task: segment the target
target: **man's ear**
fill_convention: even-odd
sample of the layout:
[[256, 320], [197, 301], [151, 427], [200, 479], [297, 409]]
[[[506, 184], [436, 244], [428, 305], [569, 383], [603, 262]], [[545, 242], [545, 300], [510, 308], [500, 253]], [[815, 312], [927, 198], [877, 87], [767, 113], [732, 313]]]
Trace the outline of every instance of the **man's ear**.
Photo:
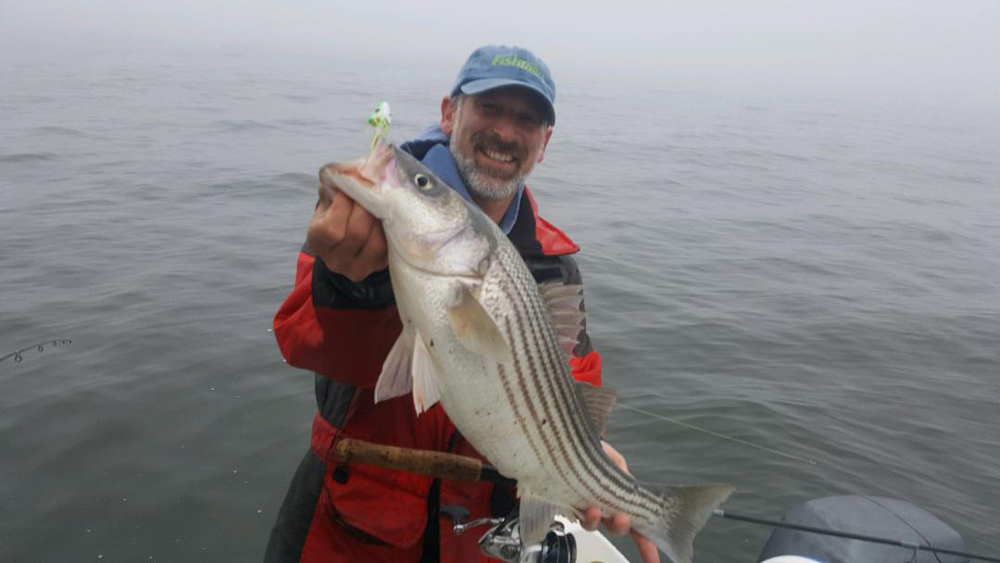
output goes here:
[[440, 124], [443, 134], [450, 136], [453, 130], [455, 110], [457, 109], [457, 105], [454, 99], [446, 95], [441, 102], [441, 120]]
[[552, 125], [548, 125], [544, 134], [544, 138], [542, 146], [537, 159], [536, 163], [540, 163], [543, 162], [545, 154], [545, 150], [548, 144], [554, 129]]

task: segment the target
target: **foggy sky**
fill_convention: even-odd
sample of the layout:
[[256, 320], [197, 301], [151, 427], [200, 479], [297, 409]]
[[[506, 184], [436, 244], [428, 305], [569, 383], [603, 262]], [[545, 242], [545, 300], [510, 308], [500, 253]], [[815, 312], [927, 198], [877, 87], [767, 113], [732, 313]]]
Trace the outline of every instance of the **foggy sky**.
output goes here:
[[134, 45], [204, 49], [233, 48], [282, 53], [307, 53], [319, 56], [363, 56], [456, 69], [472, 49], [487, 42], [527, 46], [545, 59], [556, 76], [620, 80], [622, 84], [733, 93], [823, 96], [875, 103], [909, 103], [996, 108], [1000, 103], [1000, 0], [745, 1], [731, 0], [649, 3], [630, 0], [610, 0], [583, 8], [571, 1], [517, 1], [492, 4], [394, 0], [342, 1], [177, 0], [165, 3], [129, 0], [51, 1], [0, 1], [0, 62], [19, 53], [58, 53], [98, 44], [125, 49]]

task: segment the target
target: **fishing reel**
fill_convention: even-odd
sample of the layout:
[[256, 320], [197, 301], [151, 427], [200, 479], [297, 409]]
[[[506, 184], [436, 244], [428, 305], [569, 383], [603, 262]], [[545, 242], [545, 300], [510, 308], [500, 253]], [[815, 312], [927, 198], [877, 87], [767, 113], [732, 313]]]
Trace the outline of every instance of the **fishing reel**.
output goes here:
[[523, 546], [519, 533], [519, 514], [517, 508], [504, 518], [483, 518], [464, 523], [469, 515], [468, 511], [461, 507], [450, 505], [441, 508], [443, 512], [452, 518], [454, 534], [460, 534], [471, 528], [489, 524], [489, 529], [478, 541], [480, 548], [486, 555], [511, 563], [576, 563], [577, 547], [575, 537], [566, 531], [560, 522], [553, 522], [546, 536], [541, 543]]

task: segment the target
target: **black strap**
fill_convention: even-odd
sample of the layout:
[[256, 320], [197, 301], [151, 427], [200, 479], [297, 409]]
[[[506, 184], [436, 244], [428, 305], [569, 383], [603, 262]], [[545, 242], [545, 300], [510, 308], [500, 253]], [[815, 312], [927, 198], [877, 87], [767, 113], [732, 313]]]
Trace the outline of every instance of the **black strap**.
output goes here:
[[[427, 505], [428, 517], [424, 535], [424, 548], [420, 563], [440, 563], [440, 491], [441, 483], [440, 479], [435, 478], [432, 482], [428, 495]], [[450, 437], [447, 447], [448, 452], [453, 451], [460, 437], [460, 433], [456, 430]]]
[[439, 516], [440, 508], [440, 479], [434, 479], [430, 487], [427, 504], [428, 515], [427, 524], [424, 534], [424, 550], [419, 563], [439, 563], [440, 559], [440, 520]]

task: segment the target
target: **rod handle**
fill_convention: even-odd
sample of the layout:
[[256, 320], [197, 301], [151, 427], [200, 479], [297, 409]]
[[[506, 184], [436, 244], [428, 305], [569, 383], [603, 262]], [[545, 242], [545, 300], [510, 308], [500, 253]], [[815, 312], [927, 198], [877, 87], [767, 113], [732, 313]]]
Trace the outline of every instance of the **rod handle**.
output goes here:
[[344, 463], [366, 464], [440, 478], [465, 481], [480, 481], [483, 463], [475, 458], [444, 452], [412, 449], [368, 442], [351, 438], [342, 438], [335, 444], [334, 451], [337, 458]]

